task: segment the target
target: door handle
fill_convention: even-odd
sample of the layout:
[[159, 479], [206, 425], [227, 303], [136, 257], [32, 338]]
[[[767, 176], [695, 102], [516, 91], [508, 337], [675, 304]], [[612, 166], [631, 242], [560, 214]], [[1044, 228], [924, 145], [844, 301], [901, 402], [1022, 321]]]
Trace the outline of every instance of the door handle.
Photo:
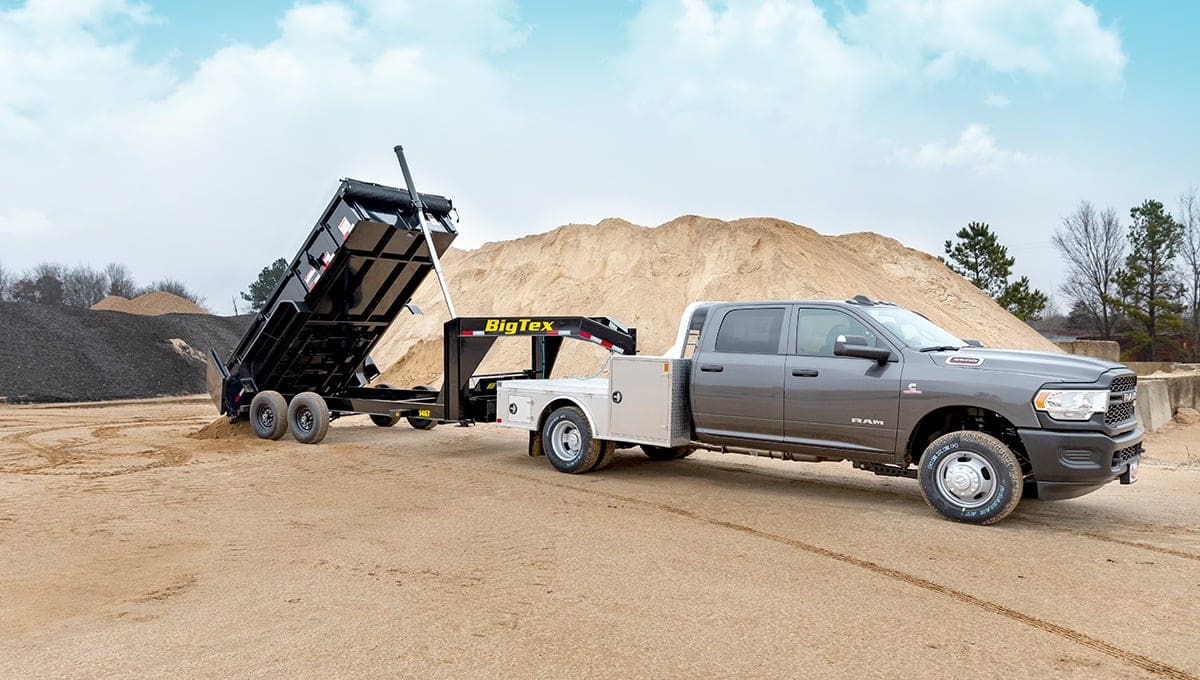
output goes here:
[[793, 377], [816, 377], [819, 375], [819, 371], [815, 369], [793, 369], [791, 373]]
[[702, 372], [722, 372], [724, 369], [723, 365], [703, 364], [699, 367]]

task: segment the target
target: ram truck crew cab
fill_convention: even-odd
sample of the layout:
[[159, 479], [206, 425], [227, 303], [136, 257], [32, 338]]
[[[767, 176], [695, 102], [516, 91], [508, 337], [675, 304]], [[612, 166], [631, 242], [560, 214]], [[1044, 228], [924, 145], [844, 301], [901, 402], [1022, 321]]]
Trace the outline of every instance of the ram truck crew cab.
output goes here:
[[944, 518], [978, 524], [995, 523], [1012, 512], [1023, 496], [1055, 501], [1084, 495], [1118, 479], [1124, 484], [1136, 482], [1144, 435], [1135, 418], [1137, 378], [1133, 372], [1119, 364], [1065, 354], [989, 349], [959, 338], [914, 311], [859, 296], [847, 301], [698, 302], [685, 311], [674, 346], [663, 356], [612, 356], [607, 377], [588, 379], [536, 379], [499, 382], [496, 412], [500, 424], [530, 431], [530, 455], [543, 455], [560, 471], [579, 474], [606, 466], [616, 449], [638, 445], [653, 459], [679, 459], [698, 449], [769, 456], [794, 461], [851, 461], [856, 468], [882, 475], [916, 478], [926, 503]]

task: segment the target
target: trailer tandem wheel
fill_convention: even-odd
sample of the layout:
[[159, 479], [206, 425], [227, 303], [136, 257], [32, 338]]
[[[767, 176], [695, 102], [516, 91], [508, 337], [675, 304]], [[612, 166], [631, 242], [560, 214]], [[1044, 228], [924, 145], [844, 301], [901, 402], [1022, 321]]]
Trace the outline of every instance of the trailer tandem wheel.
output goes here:
[[[371, 414], [370, 418], [375, 425], [382, 427], [391, 427], [398, 423], [400, 419], [400, 417], [396, 415], [385, 415]], [[388, 384], [380, 384], [375, 387], [382, 389], [393, 389], [392, 385]]]
[[[410, 426], [419, 430], [431, 430], [438, 425], [437, 421], [431, 419], [412, 416], [408, 416], [407, 420]], [[424, 385], [418, 385], [413, 389], [420, 390], [432, 390], [432, 387]]]
[[324, 399], [319, 395], [313, 392], [303, 392], [293, 398], [288, 408], [287, 415], [288, 425], [295, 439], [299, 442], [307, 444], [316, 444], [323, 440], [328, 431], [330, 423], [330, 411]]
[[277, 391], [268, 390], [256, 394], [251, 402], [250, 413], [250, 421], [255, 435], [262, 439], [277, 440], [283, 437], [288, 429], [288, 405], [284, 397]]

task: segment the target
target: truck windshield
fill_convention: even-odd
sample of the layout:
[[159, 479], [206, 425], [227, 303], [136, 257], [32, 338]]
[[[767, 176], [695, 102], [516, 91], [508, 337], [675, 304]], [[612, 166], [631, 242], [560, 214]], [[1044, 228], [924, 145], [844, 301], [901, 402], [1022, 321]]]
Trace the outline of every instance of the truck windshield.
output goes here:
[[917, 349], [927, 349], [938, 348], [957, 349], [966, 345], [963, 341], [917, 313], [897, 307], [867, 308], [866, 312], [910, 347]]

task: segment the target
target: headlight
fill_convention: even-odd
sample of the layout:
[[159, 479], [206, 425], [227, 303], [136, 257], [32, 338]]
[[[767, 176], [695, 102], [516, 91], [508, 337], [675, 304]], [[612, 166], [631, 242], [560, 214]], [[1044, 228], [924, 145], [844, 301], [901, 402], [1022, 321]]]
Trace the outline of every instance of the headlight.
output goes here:
[[1059, 420], [1067, 420], [1080, 421], [1089, 419], [1092, 414], [1105, 412], [1108, 407], [1109, 391], [1081, 390], [1040, 390], [1034, 400], [1035, 409], [1046, 412], [1051, 418]]

